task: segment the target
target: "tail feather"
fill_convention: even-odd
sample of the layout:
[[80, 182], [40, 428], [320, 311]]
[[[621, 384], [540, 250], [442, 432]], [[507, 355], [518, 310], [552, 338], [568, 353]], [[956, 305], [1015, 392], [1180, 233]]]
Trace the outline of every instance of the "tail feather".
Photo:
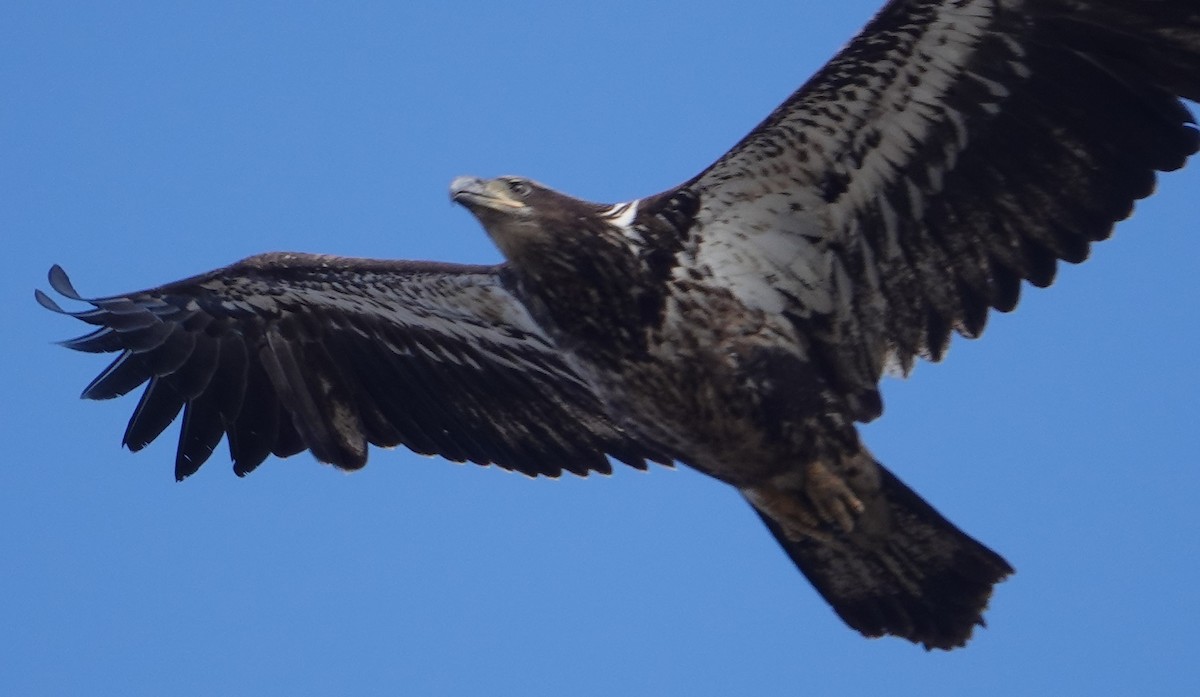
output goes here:
[[976, 625], [984, 626], [983, 616], [994, 585], [1015, 571], [1003, 558], [958, 529], [895, 477], [880, 466], [880, 490], [872, 500], [864, 501], [869, 516], [873, 507], [882, 506], [873, 517], [886, 523], [848, 533], [833, 529], [797, 540], [788, 537], [776, 521], [754, 508], [784, 550], [844, 622], [866, 636], [895, 635], [930, 648], [949, 649], [965, 645]]

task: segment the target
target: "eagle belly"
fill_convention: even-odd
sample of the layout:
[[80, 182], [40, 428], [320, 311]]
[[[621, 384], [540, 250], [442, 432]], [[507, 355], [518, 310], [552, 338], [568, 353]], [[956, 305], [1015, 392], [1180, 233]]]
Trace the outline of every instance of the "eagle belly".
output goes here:
[[787, 320], [746, 305], [725, 289], [678, 279], [671, 281], [659, 322], [642, 327], [643, 343], [628, 355], [596, 355], [595, 344], [579, 352], [580, 366], [613, 417], [627, 430], [670, 448], [679, 460], [716, 478], [744, 489], [796, 469], [799, 462], [825, 457], [840, 458], [858, 451], [856, 430], [842, 400], [809, 357], [804, 340]]

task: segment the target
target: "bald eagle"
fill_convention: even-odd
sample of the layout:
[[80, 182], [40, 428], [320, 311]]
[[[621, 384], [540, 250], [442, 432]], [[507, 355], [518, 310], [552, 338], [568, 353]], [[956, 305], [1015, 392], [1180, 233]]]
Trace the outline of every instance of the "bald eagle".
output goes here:
[[[1154, 187], [1156, 172], [1177, 169], [1200, 147], [1196, 126], [1181, 99], [1200, 100], [1200, 5], [1193, 0], [892, 0], [845, 49], [712, 166], [670, 191], [610, 206], [581, 201], [522, 177], [456, 178], [450, 195], [474, 214], [507, 260], [495, 267], [270, 253], [148, 291], [84, 299], [57, 265], [49, 272], [52, 289], [91, 308], [67, 313], [97, 328], [65, 346], [118, 356], [83, 392], [83, 397], [107, 400], [146, 384], [123, 438], [135, 452], [150, 443], [183, 412], [174, 473], [180, 481], [198, 470], [224, 437], [237, 475], [305, 450], [340, 469], [361, 468], [372, 444], [496, 466], [534, 476], [610, 472], [613, 458], [633, 467], [680, 462], [737, 488], [802, 572], [846, 623], [866, 636], [895, 635], [934, 649], [962, 646], [981, 620], [994, 586], [1013, 571], [1003, 558], [955, 527], [875, 460], [860, 439], [857, 426], [882, 414], [879, 381], [887, 371], [906, 373], [918, 358], [940, 361], [953, 333], [976, 338], [992, 310], [1012, 311], [1023, 283], [1048, 287], [1060, 260], [1078, 264]], [[64, 312], [47, 294], [36, 291], [42, 306]]]

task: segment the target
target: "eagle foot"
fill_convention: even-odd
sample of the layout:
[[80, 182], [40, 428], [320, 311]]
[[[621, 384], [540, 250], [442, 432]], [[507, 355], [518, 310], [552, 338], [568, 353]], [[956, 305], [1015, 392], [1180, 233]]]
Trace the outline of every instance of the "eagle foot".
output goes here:
[[795, 541], [810, 538], [828, 542], [832, 541], [831, 527], [848, 534], [854, 530], [857, 517], [866, 509], [861, 500], [841, 478], [822, 462], [816, 461], [805, 466], [803, 481], [798, 488], [770, 486], [754, 487], [743, 491], [757, 509], [777, 523], [787, 538]]
[[805, 467], [804, 492], [822, 522], [837, 525], [845, 534], [854, 531], [856, 517], [864, 511], [865, 506], [841, 477], [836, 474], [821, 461], [812, 461]]

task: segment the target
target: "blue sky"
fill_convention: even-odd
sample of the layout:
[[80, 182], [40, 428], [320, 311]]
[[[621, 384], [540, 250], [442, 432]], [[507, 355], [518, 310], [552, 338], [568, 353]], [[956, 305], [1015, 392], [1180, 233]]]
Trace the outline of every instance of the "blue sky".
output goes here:
[[244, 481], [232, 476], [222, 449], [194, 478], [177, 485], [171, 475], [176, 430], [136, 456], [118, 446], [134, 397], [94, 404], [75, 397], [106, 361], [52, 346], [85, 327], [37, 308], [30, 295], [52, 263], [63, 263], [84, 295], [150, 287], [270, 249], [486, 263], [499, 257], [472, 217], [448, 203], [447, 184], [454, 175], [520, 173], [592, 200], [625, 200], [673, 186], [721, 155], [868, 20], [879, 0], [838, 3], [481, 3], [240, 3], [4, 4], [0, 16], [0, 249], [7, 268], [0, 278], [0, 433], [0, 694], [708, 694], [1083, 695], [1195, 691], [1200, 567], [1198, 396], [1200, 167], [1162, 178], [1159, 192], [1082, 266], [1064, 269], [1054, 289], [1027, 292], [1015, 314], [993, 318], [982, 341], [957, 341], [945, 362], [885, 383], [886, 415], [865, 432], [874, 453], [957, 524], [1007, 556], [1019, 572], [995, 594], [986, 629], [963, 651], [930, 654], [899, 640], [867, 641], [840, 625], [733, 491], [689, 471], [619, 471], [610, 478], [540, 480], [393, 451], [374, 453], [366, 470], [346, 476], [303, 456], [269, 462]]

